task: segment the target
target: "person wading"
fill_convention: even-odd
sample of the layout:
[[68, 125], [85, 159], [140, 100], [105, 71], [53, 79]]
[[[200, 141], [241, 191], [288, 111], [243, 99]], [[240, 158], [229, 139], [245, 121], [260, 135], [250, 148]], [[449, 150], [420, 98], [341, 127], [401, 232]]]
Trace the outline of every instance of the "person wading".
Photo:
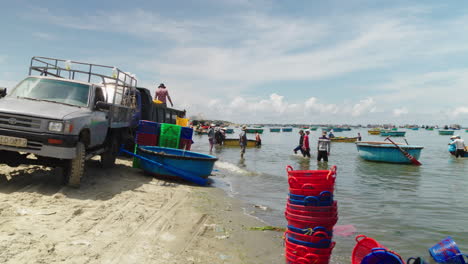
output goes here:
[[256, 146], [261, 146], [261, 138], [259, 133], [257, 131], [255, 137], [256, 142]]
[[456, 147], [455, 157], [458, 158], [460, 155], [460, 157], [464, 157], [465, 151], [465, 145], [464, 140], [461, 139], [460, 136], [457, 135], [455, 140], [449, 144], [455, 145]]
[[302, 149], [304, 136], [304, 132], [305, 131], [301, 130], [299, 132], [300, 137], [299, 140], [299, 145], [293, 150], [296, 155], [297, 153], [297, 151], [300, 150], [303, 156], [304, 154]]
[[166, 106], [166, 98], [168, 99], [171, 104], [171, 107], [173, 107], [173, 103], [169, 94], [168, 91], [163, 83], [161, 83], [156, 91], [155, 98], [160, 101], [161, 101], [164, 106]]
[[246, 127], [246, 125], [244, 125], [243, 124], [241, 133], [239, 135], [239, 142], [241, 149], [241, 158], [245, 157], [244, 156], [247, 145]]
[[211, 125], [208, 131], [208, 138], [210, 146], [210, 152], [212, 152], [213, 147], [215, 143], [215, 124], [211, 124]]
[[303, 147], [302, 145], [303, 155], [305, 157], [311, 157], [310, 154], [309, 137], [310, 131], [308, 130], [306, 130], [303, 140]]
[[326, 136], [326, 132], [323, 132], [322, 135], [323, 136], [319, 138], [317, 148], [318, 153], [317, 156], [317, 161], [321, 161], [322, 159], [326, 162], [328, 162], [328, 157], [330, 154], [330, 141]]

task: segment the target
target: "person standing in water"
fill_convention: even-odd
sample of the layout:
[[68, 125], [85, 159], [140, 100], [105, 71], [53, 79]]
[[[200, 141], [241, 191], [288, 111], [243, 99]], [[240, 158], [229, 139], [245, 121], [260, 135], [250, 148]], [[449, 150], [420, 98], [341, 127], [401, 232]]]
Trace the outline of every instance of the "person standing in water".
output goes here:
[[165, 107], [166, 105], [166, 98], [168, 99], [171, 104], [171, 107], [173, 107], [173, 104], [170, 96], [168, 92], [168, 91], [163, 83], [161, 83], [156, 91], [155, 98], [156, 99], [162, 102], [162, 105], [163, 103]]
[[455, 145], [456, 147], [455, 157], [458, 158], [460, 155], [460, 157], [464, 157], [465, 151], [465, 145], [464, 140], [462, 140], [460, 136], [457, 135], [455, 140], [452, 142], [448, 144], [451, 145]]
[[321, 161], [322, 159], [326, 162], [328, 162], [328, 157], [330, 154], [330, 141], [326, 136], [326, 132], [323, 132], [322, 135], [323, 136], [319, 138], [317, 148], [317, 153], [318, 151], [317, 157], [317, 161]]
[[293, 150], [296, 155], [297, 153], [297, 151], [300, 150], [303, 156], [304, 154], [302, 149], [304, 136], [304, 132], [305, 131], [301, 130], [299, 132], [300, 137], [299, 140], [299, 145]]
[[303, 152], [303, 156], [306, 157], [310, 158], [311, 157], [310, 154], [309, 137], [310, 131], [308, 130], [306, 130], [303, 140], [302, 150]]
[[261, 138], [259, 133], [257, 132], [256, 131], [255, 138], [256, 142], [256, 146], [261, 146]]
[[239, 135], [239, 142], [241, 149], [241, 158], [245, 157], [244, 156], [247, 145], [246, 127], [246, 125], [244, 125], [243, 124], [241, 133]]
[[360, 132], [359, 134], [358, 132], [357, 141], [361, 141], [362, 139]]
[[208, 138], [210, 146], [210, 152], [212, 152], [213, 147], [215, 143], [215, 124], [211, 124], [210, 128], [208, 130]]

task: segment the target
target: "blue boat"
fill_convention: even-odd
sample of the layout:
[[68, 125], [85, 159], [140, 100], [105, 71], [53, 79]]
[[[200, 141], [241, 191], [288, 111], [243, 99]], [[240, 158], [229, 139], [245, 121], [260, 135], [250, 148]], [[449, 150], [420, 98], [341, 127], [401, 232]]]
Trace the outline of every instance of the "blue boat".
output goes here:
[[395, 131], [385, 130], [381, 130], [380, 133], [381, 136], [387, 136], [400, 137], [404, 137], [406, 132], [404, 131]]
[[[385, 142], [358, 142], [356, 144], [359, 156], [365, 160], [372, 161], [394, 163], [403, 163], [410, 164], [411, 162], [396, 146], [391, 143]], [[422, 146], [408, 145], [399, 145], [398, 146], [407, 152], [417, 160], [418, 160], [421, 154]]]
[[419, 130], [419, 127], [412, 127], [409, 129], [414, 130], [416, 130], [414, 131]]
[[270, 132], [281, 132], [281, 128], [270, 128]]
[[233, 134], [234, 133], [234, 129], [232, 128], [227, 128], [225, 131], [226, 134]]
[[293, 128], [282, 128], [282, 132], [292, 132]]
[[182, 171], [193, 176], [206, 179], [211, 173], [217, 158], [214, 156], [188, 151], [181, 150], [177, 149], [154, 146], [139, 146], [138, 151], [139, 155], [149, 160], [152, 160], [165, 166], [156, 166], [152, 163], [148, 162], [143, 159], [140, 160], [140, 167], [144, 170], [153, 174], [164, 176], [179, 177], [181, 176], [166, 169], [165, 167], [176, 168], [177, 170]]
[[344, 131], [343, 128], [338, 127], [334, 127], [333, 129], [332, 127], [333, 132], [340, 132]]

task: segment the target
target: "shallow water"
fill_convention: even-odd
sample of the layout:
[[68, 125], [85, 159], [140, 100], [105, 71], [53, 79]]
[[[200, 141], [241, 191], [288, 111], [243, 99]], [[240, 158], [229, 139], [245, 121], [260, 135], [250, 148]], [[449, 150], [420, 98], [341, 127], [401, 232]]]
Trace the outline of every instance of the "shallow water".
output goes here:
[[[440, 136], [437, 131], [421, 130], [417, 131], [407, 130], [406, 138], [410, 144], [423, 146], [420, 161], [423, 165], [419, 167], [408, 165], [390, 164], [365, 161], [359, 158], [355, 144], [351, 143], [332, 143], [331, 155], [328, 163], [317, 163], [314, 151], [310, 160], [294, 154], [292, 150], [298, 143], [298, 130], [294, 129], [293, 133], [270, 133], [266, 127], [262, 139], [263, 144], [261, 148], [247, 149], [244, 160], [240, 159], [239, 148], [231, 147], [218, 147], [211, 153], [219, 158], [216, 167], [215, 185], [225, 189], [229, 194], [250, 204], [246, 211], [272, 225], [279, 226], [286, 226], [284, 211], [288, 189], [286, 165], [290, 165], [297, 169], [324, 169], [337, 164], [338, 172], [334, 199], [338, 201], [339, 219], [338, 225], [354, 225], [358, 233], [372, 237], [387, 247], [397, 252], [405, 259], [412, 256], [423, 256], [426, 260], [430, 259], [427, 249], [442, 239], [449, 235], [456, 241], [462, 251], [468, 252], [468, 189], [467, 176], [468, 159], [456, 159], [448, 154], [447, 147], [449, 136]], [[333, 263], [348, 263], [355, 241], [353, 235], [348, 237], [333, 236], [336, 244], [333, 254]], [[337, 136], [356, 136], [359, 131], [365, 141], [381, 141], [385, 138], [366, 134], [368, 129], [355, 129], [334, 134]], [[209, 148], [207, 136], [195, 136], [193, 150], [208, 154]], [[316, 148], [316, 140], [322, 131], [312, 131], [310, 136], [312, 149]], [[227, 137], [238, 137], [238, 128], [235, 133]], [[265, 206], [269, 209], [254, 207], [253, 205]], [[464, 137], [466, 132], [459, 130], [460, 135]], [[394, 138], [399, 142], [404, 142], [402, 138]], [[253, 138], [254, 134], [249, 134], [249, 138]]]

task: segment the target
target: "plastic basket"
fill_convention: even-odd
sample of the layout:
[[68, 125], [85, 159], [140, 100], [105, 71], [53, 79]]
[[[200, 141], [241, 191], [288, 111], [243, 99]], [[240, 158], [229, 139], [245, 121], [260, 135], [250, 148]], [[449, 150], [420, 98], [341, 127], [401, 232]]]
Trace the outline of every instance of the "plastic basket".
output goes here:
[[338, 211], [336, 210], [327, 212], [313, 211], [309, 211], [295, 210], [291, 208], [287, 205], [285, 211], [292, 214], [297, 215], [312, 217], [337, 217], [338, 215]]
[[285, 238], [285, 245], [287, 252], [291, 253], [297, 256], [302, 257], [306, 256], [309, 254], [315, 254], [321, 256], [329, 256], [334, 248], [336, 243], [335, 242], [331, 242], [329, 247], [325, 248], [318, 248], [310, 247], [293, 243], [292, 241], [291, 243], [291, 239], [286, 233]]
[[322, 227], [326, 228], [328, 230], [332, 230], [338, 219], [339, 218], [313, 218], [299, 217], [295, 215], [289, 214], [285, 211], [285, 217], [288, 222], [288, 225], [294, 226], [294, 227], [302, 229], [312, 229], [319, 226]]
[[159, 136], [155, 134], [139, 133], [137, 133], [136, 136], [136, 142], [138, 145], [145, 146], [158, 146], [159, 144]]
[[181, 127], [177, 125], [172, 124], [162, 123], [161, 126], [161, 133], [160, 131], [161, 136], [167, 136], [180, 138], [181, 131]]
[[162, 147], [173, 148], [177, 149], [179, 147], [180, 139], [179, 137], [167, 136], [165, 136], [161, 135], [159, 139], [159, 146]]
[[305, 196], [299, 195], [289, 194], [289, 203], [298, 205], [309, 206], [329, 206], [333, 205], [333, 196], [331, 192], [325, 191], [316, 196]]
[[466, 262], [457, 245], [453, 239], [449, 236], [428, 249], [430, 254], [436, 262], [447, 263], [460, 263], [464, 264]]
[[181, 133], [180, 137], [183, 139], [187, 139], [191, 140], [193, 137], [193, 129], [188, 127], [181, 127]]
[[143, 120], [140, 120], [138, 125], [137, 132], [140, 133], [144, 133], [148, 134], [159, 135], [160, 133], [160, 123]]
[[330, 259], [330, 255], [318, 255], [309, 253], [304, 256], [297, 256], [297, 255], [293, 253], [288, 251], [286, 247], [285, 251], [286, 263], [289, 264], [328, 264]]
[[361, 264], [404, 264], [404, 262], [399, 255], [394, 252], [388, 250], [384, 248], [373, 248], [369, 254], [365, 256], [361, 262]]
[[317, 223], [324, 223], [328, 224], [331, 223], [336, 224], [337, 220], [338, 222], [338, 217], [337, 215], [329, 217], [320, 217], [322, 216], [314, 217], [308, 216], [295, 214], [285, 211], [285, 217], [293, 218], [293, 219], [310, 222]]
[[317, 212], [326, 212], [337, 211], [337, 201], [333, 201], [332, 205], [330, 206], [310, 206], [312, 205], [306, 206], [294, 204], [289, 203], [289, 200], [286, 204], [287, 207], [294, 210], [304, 211]]
[[317, 232], [324, 232], [331, 238], [333, 235], [332, 229], [328, 229], [324, 227], [320, 226], [317, 226], [313, 228], [299, 228], [292, 225], [288, 225], [287, 228], [287, 230], [295, 233], [301, 234], [312, 235]]
[[292, 244], [300, 245], [308, 247], [315, 248], [325, 249], [330, 247], [332, 242], [331, 239], [327, 238], [323, 238], [317, 239], [317, 241], [316, 242], [312, 242], [304, 241], [300, 239], [295, 238], [295, 236], [290, 234], [291, 233], [287, 231], [285, 234], [289, 242], [294, 243]]
[[[330, 184], [305, 184], [301, 186], [303, 187], [297, 188], [293, 188], [290, 184], [289, 192], [296, 195], [313, 196], [317, 196], [324, 191], [329, 191], [327, 192], [333, 193], [335, 188], [334, 184], [328, 185]], [[288, 180], [295, 179], [294, 177]], [[293, 185], [297, 187], [299, 185]]]
[[306, 242], [315, 243], [319, 243], [324, 239], [332, 240], [331, 239], [333, 238], [327, 232], [321, 231], [315, 232], [310, 235], [306, 234], [297, 233], [292, 231], [288, 229], [287, 234], [288, 234], [290, 238]]
[[181, 137], [179, 144], [179, 149], [191, 150], [192, 140], [190, 139], [182, 139]]
[[307, 178], [313, 180], [318, 180], [322, 179], [329, 180], [334, 180], [336, 177], [336, 172], [337, 168], [336, 166], [332, 166], [329, 170], [294, 170], [292, 166], [288, 165], [287, 167], [286, 165], [286, 172], [287, 170], [288, 177], [296, 177]]
[[369, 254], [371, 253], [373, 248], [382, 248], [386, 249], [386, 248], [374, 239], [369, 237], [367, 237], [364, 235], [359, 235], [354, 239], [358, 242], [357, 243], [354, 248], [352, 254], [352, 264], [361, 264], [362, 260]]

